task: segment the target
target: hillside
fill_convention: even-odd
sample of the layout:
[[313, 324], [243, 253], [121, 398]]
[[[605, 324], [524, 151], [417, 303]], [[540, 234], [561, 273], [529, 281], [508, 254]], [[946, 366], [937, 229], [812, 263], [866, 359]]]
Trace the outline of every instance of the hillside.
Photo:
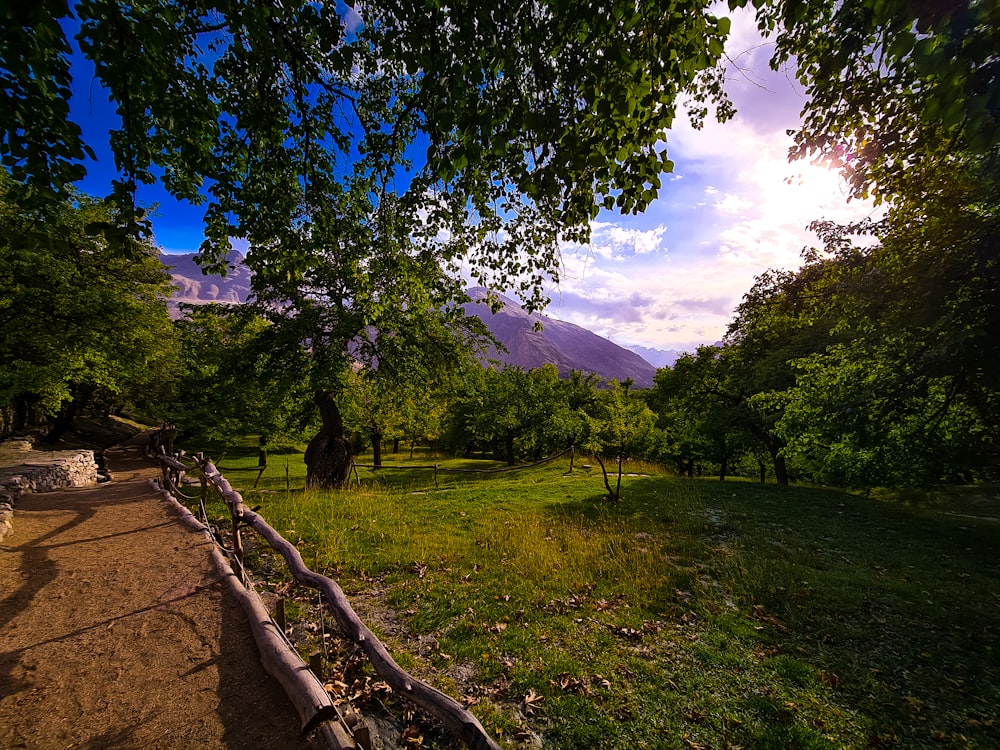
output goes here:
[[[509, 351], [505, 353], [491, 351], [487, 358], [528, 370], [546, 364], [554, 364], [564, 377], [574, 370], [596, 374], [602, 378], [623, 381], [629, 378], [640, 388], [651, 387], [656, 368], [641, 356], [579, 326], [538, 314], [529, 314], [511, 300], [501, 295], [502, 308], [494, 315], [486, 304], [473, 302], [465, 305], [466, 313], [481, 318], [492, 333]], [[171, 308], [177, 315], [178, 304], [237, 303], [246, 301], [251, 292], [251, 272], [242, 264], [243, 256], [233, 250], [229, 259], [231, 270], [226, 277], [203, 274], [193, 254], [163, 255], [162, 260], [169, 268], [177, 291], [170, 301]], [[468, 291], [473, 300], [484, 300], [486, 292], [479, 287]], [[536, 324], [541, 324], [541, 330], [535, 331]]]
[[161, 254], [161, 260], [171, 273], [174, 284], [177, 290], [169, 302], [171, 309], [175, 311], [180, 303], [191, 304], [222, 303], [234, 304], [246, 301], [250, 294], [251, 286], [251, 272], [242, 262], [244, 257], [236, 251], [231, 251], [228, 259], [230, 270], [227, 276], [205, 275], [195, 261], [195, 254]]
[[[625, 380], [630, 377], [639, 388], [651, 387], [656, 368], [638, 355], [582, 327], [535, 313], [528, 313], [511, 300], [500, 294], [501, 308], [494, 314], [484, 302], [486, 290], [479, 288], [469, 289], [469, 295], [474, 301], [463, 306], [467, 313], [481, 318], [496, 338], [508, 349], [507, 353], [490, 352], [489, 358], [505, 363], [529, 369], [548, 363], [556, 366], [562, 376], [573, 370], [592, 372], [605, 379]], [[542, 330], [534, 330], [538, 323]]]

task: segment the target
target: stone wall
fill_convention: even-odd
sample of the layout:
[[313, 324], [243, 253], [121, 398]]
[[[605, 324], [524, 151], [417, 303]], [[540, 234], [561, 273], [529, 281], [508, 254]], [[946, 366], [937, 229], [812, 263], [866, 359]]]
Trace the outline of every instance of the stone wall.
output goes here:
[[0, 540], [11, 530], [14, 508], [20, 495], [30, 492], [45, 492], [66, 487], [90, 486], [98, 481], [97, 466], [92, 450], [45, 451], [34, 451], [27, 440], [11, 440], [0, 443]]

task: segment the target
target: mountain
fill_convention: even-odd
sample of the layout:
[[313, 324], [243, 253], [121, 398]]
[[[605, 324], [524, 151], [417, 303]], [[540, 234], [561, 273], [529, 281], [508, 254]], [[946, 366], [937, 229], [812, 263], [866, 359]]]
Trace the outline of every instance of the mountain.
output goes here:
[[[561, 375], [566, 376], [573, 370], [596, 374], [603, 378], [623, 381], [630, 377], [638, 388], [651, 388], [656, 368], [638, 355], [582, 327], [535, 313], [528, 313], [510, 299], [498, 294], [501, 308], [494, 314], [485, 302], [475, 302], [486, 298], [486, 290], [477, 287], [469, 290], [469, 296], [474, 301], [464, 306], [466, 313], [480, 318], [499, 341], [508, 349], [508, 353], [489, 352], [489, 357], [528, 370], [548, 363], [555, 365]], [[537, 324], [541, 324], [541, 330], [534, 330]]]
[[177, 292], [169, 299], [170, 310], [176, 310], [180, 303], [194, 304], [217, 303], [238, 303], [246, 301], [250, 294], [251, 272], [243, 263], [243, 257], [238, 251], [230, 251], [227, 261], [231, 269], [225, 277], [216, 275], [204, 275], [196, 262], [194, 253], [182, 254], [161, 254], [160, 259], [170, 272]]
[[[623, 381], [629, 378], [640, 388], [651, 387], [656, 368], [640, 356], [582, 327], [536, 314], [527, 313], [511, 300], [500, 294], [501, 309], [494, 315], [487, 304], [471, 302], [465, 305], [466, 313], [481, 318], [493, 335], [508, 349], [508, 353], [490, 352], [487, 357], [528, 370], [546, 364], [553, 364], [564, 377], [574, 370], [596, 374], [602, 378]], [[231, 269], [227, 276], [204, 275], [194, 259], [196, 254], [161, 255], [161, 259], [169, 268], [177, 291], [170, 301], [171, 309], [177, 314], [178, 304], [237, 303], [246, 301], [250, 294], [251, 271], [242, 263], [244, 257], [233, 250], [228, 259]], [[487, 292], [481, 288], [469, 289], [469, 297], [474, 300], [484, 300]], [[541, 324], [541, 330], [535, 331], [536, 324]]]
[[683, 352], [675, 350], [665, 350], [635, 345], [625, 347], [642, 357], [643, 359], [657, 368], [672, 367], [676, 360], [682, 356]]

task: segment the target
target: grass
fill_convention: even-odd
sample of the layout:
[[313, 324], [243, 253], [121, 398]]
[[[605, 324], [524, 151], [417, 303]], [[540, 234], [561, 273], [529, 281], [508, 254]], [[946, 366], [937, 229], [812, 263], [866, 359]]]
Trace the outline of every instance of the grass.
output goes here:
[[[289, 477], [302, 477], [301, 452], [272, 453], [258, 492], [244, 490], [246, 501], [299, 546], [308, 565], [337, 579], [406, 669], [468, 702], [486, 727], [514, 747], [539, 742], [551, 748], [990, 748], [1000, 746], [1000, 523], [953, 513], [944, 502], [902, 505], [820, 488], [780, 488], [736, 481], [687, 480], [658, 475], [626, 477], [620, 504], [606, 503], [598, 471], [569, 470], [566, 460], [523, 472], [490, 476], [440, 474], [436, 489], [430, 471], [360, 473], [362, 486], [332, 494], [285, 487], [284, 458], [289, 457]], [[244, 489], [253, 483], [256, 451], [223, 460], [233, 484]], [[997, 507], [995, 495], [976, 494], [977, 508]], [[449, 747], [447, 740], [426, 731], [427, 746]], [[333, 671], [348, 668], [349, 657], [333, 656]], [[413, 463], [449, 462], [417, 455]]]

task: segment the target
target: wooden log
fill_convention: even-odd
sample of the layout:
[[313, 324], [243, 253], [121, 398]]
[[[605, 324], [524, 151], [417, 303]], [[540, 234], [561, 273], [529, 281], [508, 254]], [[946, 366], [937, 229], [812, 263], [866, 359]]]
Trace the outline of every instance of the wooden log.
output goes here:
[[218, 493], [229, 508], [232, 514], [241, 519], [244, 511], [243, 499], [240, 493], [236, 492], [225, 478], [211, 461], [204, 460], [198, 465], [208, 481]]
[[[265, 670], [281, 684], [300, 717], [303, 734], [318, 728], [333, 750], [349, 750], [357, 747], [345, 729], [335, 722], [339, 717], [326, 690], [297, 653], [288, 644], [278, 631], [257, 595], [240, 584], [228, 563], [213, 542], [210, 554], [219, 573], [246, 612]], [[185, 524], [205, 534], [212, 541], [211, 530], [203, 524], [168, 492], [164, 490], [163, 494], [173, 505]]]
[[[336, 720], [338, 715], [324, 687], [298, 654], [290, 648], [258, 597], [242, 585], [214, 546], [212, 552], [218, 567], [220, 563], [228, 569], [228, 573], [223, 573], [231, 591], [241, 603], [248, 616], [252, 633], [257, 644], [265, 670], [281, 684], [300, 716], [303, 734], [309, 733], [322, 722]], [[354, 747], [352, 742], [345, 747]]]
[[454, 699], [408, 674], [393, 660], [385, 647], [356, 614], [339, 585], [332, 580], [316, 573], [306, 567], [296, 547], [286, 540], [254, 511], [244, 510], [244, 523], [250, 526], [284, 557], [294, 578], [300, 582], [322, 592], [326, 598], [329, 610], [347, 636], [362, 647], [377, 672], [397, 694], [428, 712], [440, 721], [448, 732], [474, 750], [499, 750], [499, 746], [487, 733], [477, 719]]

